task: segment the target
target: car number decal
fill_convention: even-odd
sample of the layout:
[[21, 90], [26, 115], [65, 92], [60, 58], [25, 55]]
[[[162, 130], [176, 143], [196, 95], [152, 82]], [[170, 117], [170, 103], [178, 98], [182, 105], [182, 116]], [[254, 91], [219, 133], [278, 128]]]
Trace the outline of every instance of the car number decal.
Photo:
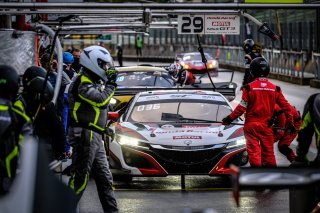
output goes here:
[[137, 111], [145, 111], [156, 110], [160, 109], [160, 104], [150, 104], [146, 105], [141, 105], [137, 107]]
[[124, 81], [124, 76], [119, 76], [116, 81], [120, 82], [123, 81]]

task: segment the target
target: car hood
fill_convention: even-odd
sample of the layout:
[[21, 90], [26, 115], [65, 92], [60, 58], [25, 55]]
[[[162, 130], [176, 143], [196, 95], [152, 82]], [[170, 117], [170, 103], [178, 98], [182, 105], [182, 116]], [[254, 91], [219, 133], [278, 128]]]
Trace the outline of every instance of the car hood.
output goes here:
[[[224, 144], [228, 141], [232, 141], [234, 138], [243, 137], [243, 130], [241, 126], [232, 126], [226, 127], [220, 124], [215, 123], [211, 124], [184, 124], [180, 123], [168, 124], [143, 124], [139, 123], [123, 122], [124, 123], [119, 123], [114, 126], [116, 134], [124, 134], [128, 136], [133, 137], [143, 142], [144, 142], [156, 145], [181, 146], [202, 146], [209, 145]], [[233, 133], [237, 132], [237, 134]]]

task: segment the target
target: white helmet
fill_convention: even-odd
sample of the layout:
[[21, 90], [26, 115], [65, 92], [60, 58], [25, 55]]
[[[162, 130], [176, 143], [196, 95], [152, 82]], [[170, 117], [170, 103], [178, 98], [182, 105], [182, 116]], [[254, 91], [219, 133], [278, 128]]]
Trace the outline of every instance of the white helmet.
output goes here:
[[113, 59], [112, 58], [108, 50], [103, 47], [99, 46], [90, 46], [86, 48], [85, 48], [81, 54], [80, 57], [80, 64], [87, 69], [95, 74], [105, 81], [108, 81], [107, 77], [106, 72], [110, 67], [114, 67]]

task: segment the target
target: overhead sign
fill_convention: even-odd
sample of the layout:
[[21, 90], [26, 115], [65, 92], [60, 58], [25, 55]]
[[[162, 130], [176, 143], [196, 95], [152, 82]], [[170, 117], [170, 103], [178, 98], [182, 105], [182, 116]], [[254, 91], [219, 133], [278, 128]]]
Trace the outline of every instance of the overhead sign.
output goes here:
[[304, 0], [245, 0], [245, 3], [264, 3], [262, 4], [269, 3], [278, 4], [282, 3], [280, 4], [285, 3], [290, 3], [288, 4], [292, 3], [295, 4], [302, 3], [300, 4], [304, 3]]
[[234, 34], [239, 35], [240, 33], [240, 17], [237, 15], [206, 15], [205, 18], [205, 34]]
[[237, 15], [224, 15], [219, 14], [215, 15], [178, 15], [178, 34], [233, 34], [240, 35], [240, 17]]

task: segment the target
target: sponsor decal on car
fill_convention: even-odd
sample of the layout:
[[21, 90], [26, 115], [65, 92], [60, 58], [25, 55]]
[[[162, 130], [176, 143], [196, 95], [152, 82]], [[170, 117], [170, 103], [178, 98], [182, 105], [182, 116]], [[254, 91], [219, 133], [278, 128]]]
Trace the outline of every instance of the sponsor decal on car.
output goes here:
[[207, 127], [210, 125], [182, 125], [182, 128], [200, 128]]
[[162, 125], [161, 128], [164, 129], [169, 129], [176, 128], [174, 126], [169, 124], [164, 124], [166, 125]]
[[223, 102], [225, 103], [226, 102], [221, 95], [206, 95], [202, 92], [198, 92], [198, 94], [173, 94], [175, 95], [169, 94], [161, 94], [154, 95], [142, 96], [136, 101], [138, 102], [142, 102], [154, 100], [167, 100], [165, 99], [171, 100], [173, 99], [178, 100], [182, 99], [183, 100], [187, 99], [200, 100], [207, 100]]
[[184, 139], [202, 139], [202, 136], [191, 136], [186, 135], [182, 136], [173, 136], [174, 141], [175, 140]]
[[216, 134], [220, 132], [216, 131], [204, 131], [198, 130], [191, 129], [187, 130], [178, 130], [162, 131], [157, 131], [153, 133], [159, 134], [163, 134], [178, 133], [200, 133], [209, 134], [213, 133], [211, 134]]

